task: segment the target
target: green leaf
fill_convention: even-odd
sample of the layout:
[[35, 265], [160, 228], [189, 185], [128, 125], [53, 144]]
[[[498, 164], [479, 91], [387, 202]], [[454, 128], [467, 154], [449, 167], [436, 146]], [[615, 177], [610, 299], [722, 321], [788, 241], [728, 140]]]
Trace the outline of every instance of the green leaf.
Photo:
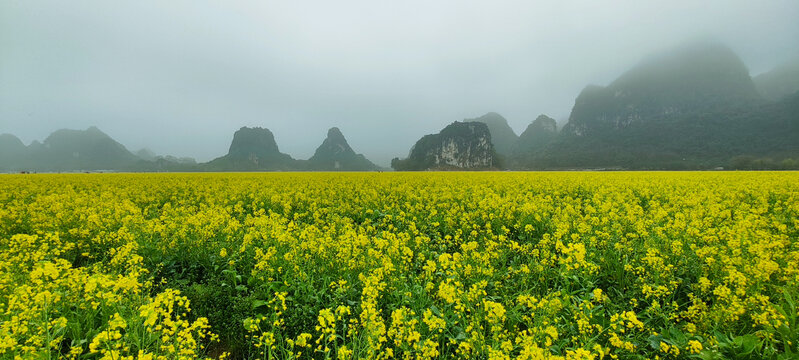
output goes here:
[[759, 347], [761, 340], [754, 335], [748, 334], [747, 335], [739, 336], [734, 339], [735, 344], [743, 350], [743, 351], [738, 354], [742, 355], [747, 355], [753, 352], [757, 348]]
[[669, 331], [671, 338], [676, 344], [681, 345], [686, 344], [687, 340], [683, 332], [677, 328], [676, 327], [672, 327]]
[[653, 335], [648, 338], [648, 339], [650, 347], [655, 350], [659, 350], [660, 348], [660, 344], [663, 339], [663, 335]]

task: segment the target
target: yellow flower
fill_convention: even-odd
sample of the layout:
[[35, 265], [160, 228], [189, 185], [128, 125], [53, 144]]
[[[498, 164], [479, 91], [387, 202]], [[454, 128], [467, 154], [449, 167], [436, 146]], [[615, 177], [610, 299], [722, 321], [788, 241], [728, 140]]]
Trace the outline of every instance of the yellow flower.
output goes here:
[[699, 342], [695, 340], [689, 340], [688, 345], [688, 349], [689, 353], [694, 354], [700, 353], [703, 348], [702, 344]]

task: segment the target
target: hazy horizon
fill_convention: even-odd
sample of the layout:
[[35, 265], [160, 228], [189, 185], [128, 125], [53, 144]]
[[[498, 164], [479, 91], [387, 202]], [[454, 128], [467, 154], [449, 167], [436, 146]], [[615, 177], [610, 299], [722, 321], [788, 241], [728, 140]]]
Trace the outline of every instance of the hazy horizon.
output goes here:
[[281, 151], [301, 160], [310, 157], [333, 125], [341, 129], [353, 149], [383, 167], [394, 157], [404, 157], [416, 140], [453, 122], [495, 111], [504, 116], [518, 135], [541, 113], [564, 123], [579, 92], [588, 84], [605, 85], [647, 55], [696, 38], [711, 38], [726, 44], [741, 57], [753, 77], [799, 56], [799, 1], [716, 1], [705, 2], [679, 1], [655, 4], [632, 1], [603, 2], [579, 1], [538, 4], [510, 0], [490, 3], [453, 1], [430, 3], [419, 1], [386, 4], [365, 1], [271, 4], [258, 2], [204, 3], [190, 1], [109, 3], [100, 1], [55, 2], [43, 1], [8, 1], [0, 3], [0, 133], [12, 133], [28, 144], [62, 128], [81, 129], [96, 126], [134, 152], [145, 147], [161, 155], [188, 156], [203, 162], [225, 154], [235, 131], [243, 126], [270, 128]]

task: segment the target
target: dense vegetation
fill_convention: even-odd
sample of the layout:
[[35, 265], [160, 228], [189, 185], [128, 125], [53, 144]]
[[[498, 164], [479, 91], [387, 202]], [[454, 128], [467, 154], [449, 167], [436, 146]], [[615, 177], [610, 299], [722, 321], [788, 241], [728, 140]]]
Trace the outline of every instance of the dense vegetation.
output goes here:
[[738, 157], [770, 158], [775, 164], [799, 156], [799, 94], [776, 103], [759, 105], [748, 110], [664, 116], [644, 122], [633, 123], [621, 129], [598, 128], [591, 136], [562, 135], [548, 148], [532, 156], [530, 161], [536, 168], [601, 167], [612, 167], [634, 169], [711, 169], [716, 167], [735, 168]]
[[799, 353], [799, 187], [796, 173], [580, 173], [165, 174], [161, 175], [3, 175], [0, 186], [0, 358], [133, 359], [187, 359], [228, 354], [234, 358], [385, 358], [590, 359], [613, 358], [794, 359]]
[[796, 92], [799, 88], [799, 57], [791, 61], [781, 65], [770, 71], [759, 75], [753, 78], [753, 80], [758, 91], [764, 98], [773, 101], [778, 101]]

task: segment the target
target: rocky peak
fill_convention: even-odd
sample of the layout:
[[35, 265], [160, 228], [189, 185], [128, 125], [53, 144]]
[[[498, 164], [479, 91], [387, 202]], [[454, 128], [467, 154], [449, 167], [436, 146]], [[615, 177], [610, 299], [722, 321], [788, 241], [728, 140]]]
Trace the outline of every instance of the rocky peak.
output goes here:
[[234, 133], [234, 137], [229, 148], [228, 157], [232, 159], [241, 159], [264, 158], [272, 155], [279, 154], [279, 150], [274, 138], [273, 134], [269, 129], [257, 127], [251, 128], [247, 127], [243, 127]]
[[316, 150], [314, 154], [308, 161], [309, 165], [312, 170], [325, 170], [330, 171], [335, 170], [356, 171], [377, 170], [377, 166], [372, 163], [361, 154], [357, 154], [350, 146], [341, 131], [336, 126], [328, 130], [327, 136], [322, 143]]
[[537, 117], [534, 121], [530, 123], [524, 132], [520, 135], [518, 140], [514, 146], [513, 153], [515, 157], [524, 157], [542, 149], [557, 137], [557, 124], [555, 120], [543, 114]]
[[497, 152], [504, 155], [510, 154], [514, 143], [517, 141], [518, 137], [511, 127], [509, 125], [506, 119], [499, 114], [494, 112], [490, 112], [480, 117], [472, 119], [466, 119], [465, 122], [480, 122], [486, 124], [491, 134], [492, 142]]
[[495, 154], [494, 147], [491, 141], [491, 134], [486, 124], [481, 122], [453, 122], [437, 134], [426, 135], [419, 140], [412, 148], [408, 158], [403, 160], [397, 159], [392, 160], [392, 167], [397, 170], [419, 170], [452, 168], [457, 169], [487, 169], [495, 166]]
[[336, 126], [328, 130], [327, 137], [320, 146], [316, 150], [314, 157], [321, 156], [325, 154], [339, 155], [340, 154], [355, 154], [342, 133]]
[[537, 117], [528, 127], [526, 130], [539, 130], [547, 132], [553, 133], [557, 132], [557, 121], [543, 114]]
[[332, 140], [330, 141], [342, 142], [346, 143], [346, 140], [339, 128], [335, 127], [333, 127], [328, 130], [327, 135], [327, 139]]
[[259, 127], [243, 127], [235, 132], [227, 155], [213, 160], [205, 165], [208, 169], [224, 171], [239, 170], [252, 171], [275, 170], [293, 170], [298, 168], [297, 161], [293, 159], [288, 155], [280, 152], [275, 140], [273, 133], [268, 129]]

